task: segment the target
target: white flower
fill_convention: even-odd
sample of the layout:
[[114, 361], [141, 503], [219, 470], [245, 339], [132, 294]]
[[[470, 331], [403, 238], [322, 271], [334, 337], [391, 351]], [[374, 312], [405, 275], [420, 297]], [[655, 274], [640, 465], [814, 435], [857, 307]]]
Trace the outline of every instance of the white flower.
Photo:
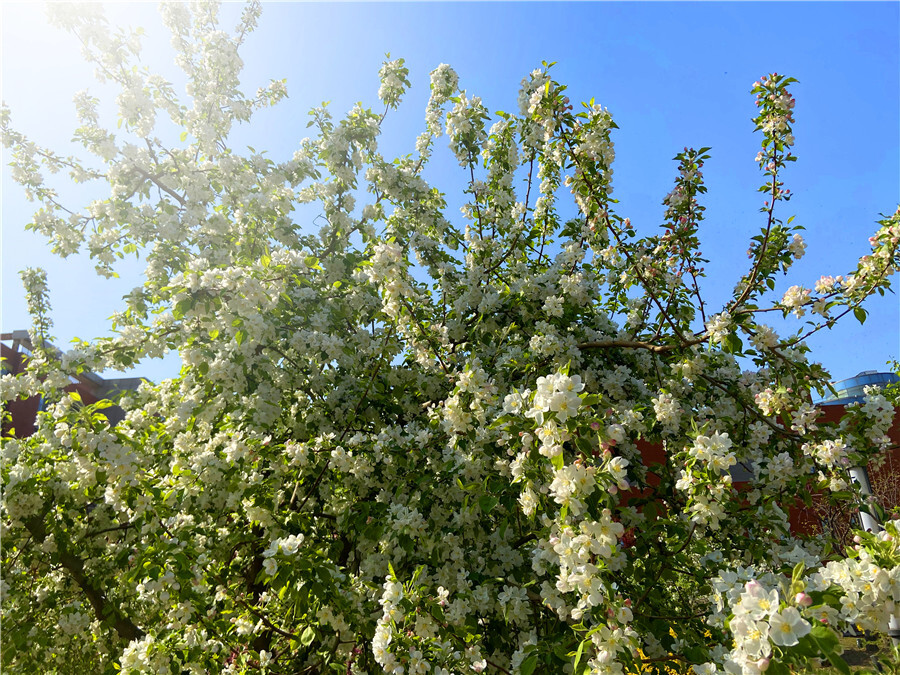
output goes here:
[[558, 296], [549, 296], [545, 301], [543, 309], [549, 316], [557, 317], [561, 317], [563, 313], [563, 299]]
[[665, 392], [661, 392], [658, 398], [652, 399], [657, 420], [671, 429], [677, 428], [682, 414], [682, 409], [679, 403], [674, 396]]
[[409, 84], [407, 77], [409, 71], [404, 65], [404, 59], [393, 60], [384, 63], [380, 71], [381, 85], [378, 94], [379, 98], [386, 104], [391, 107], [396, 107]]
[[796, 317], [801, 318], [805, 313], [805, 309], [802, 307], [810, 302], [809, 296], [811, 291], [800, 286], [796, 285], [789, 288], [781, 300], [781, 305], [787, 309], [793, 312]]
[[759, 350], [766, 348], [773, 348], [778, 343], [779, 337], [777, 333], [770, 327], [760, 323], [757, 327], [757, 333], [751, 337], [751, 341], [755, 348]]
[[805, 252], [806, 245], [802, 237], [798, 234], [794, 234], [791, 242], [789, 245], [789, 250], [796, 260], [802, 258]]
[[802, 617], [797, 609], [793, 607], [788, 607], [781, 612], [773, 615], [770, 620], [771, 629], [770, 632], [770, 637], [775, 644], [783, 646], [792, 646], [797, 644], [800, 638], [810, 633], [811, 629], [811, 624]]
[[752, 579], [746, 586], [745, 590], [740, 597], [740, 608], [735, 610], [735, 614], [745, 614], [753, 620], [760, 620], [776, 612], [779, 604], [777, 589], [767, 590], [762, 584]]
[[731, 623], [730, 628], [735, 637], [736, 642], [750, 657], [757, 658], [768, 656], [771, 652], [768, 640], [770, 624], [764, 621], [755, 621], [746, 616], [736, 616]]
[[707, 663], [699, 665], [693, 665], [692, 669], [696, 675], [717, 675], [719, 671], [716, 665], [710, 662], [711, 663]]
[[828, 276], [823, 276], [815, 283], [815, 289], [818, 293], [825, 294], [832, 292], [835, 286], [841, 283], [843, 279], [841, 276], [836, 277]]
[[711, 345], [722, 343], [726, 339], [731, 332], [732, 324], [732, 320], [730, 315], [727, 311], [715, 315], [710, 318], [706, 326], [709, 337], [709, 341]]

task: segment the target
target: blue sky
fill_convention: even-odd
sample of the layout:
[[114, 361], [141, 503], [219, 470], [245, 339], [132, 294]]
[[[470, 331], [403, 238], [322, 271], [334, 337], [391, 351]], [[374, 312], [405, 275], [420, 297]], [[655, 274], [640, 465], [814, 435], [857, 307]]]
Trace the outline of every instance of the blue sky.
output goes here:
[[[709, 263], [706, 294], [713, 307], [722, 303], [747, 264], [747, 243], [764, 223], [756, 189], [763, 181], [753, 159], [760, 145], [750, 120], [755, 111], [750, 87], [763, 74], [777, 70], [801, 80], [794, 87], [798, 162], [789, 168], [784, 180], [795, 196], [780, 212], [806, 227], [807, 254], [777, 290], [798, 282], [810, 287], [821, 274], [846, 274], [864, 252], [880, 213], [893, 213], [900, 196], [900, 3], [661, 3], [283, 3], [265, 3], [260, 25], [244, 49], [244, 87], [249, 92], [273, 78], [287, 78], [289, 99], [234, 135], [234, 145], [267, 148], [274, 159], [290, 156], [307, 133], [305, 113], [326, 99], [337, 116], [359, 101], [377, 108], [378, 69], [386, 51], [406, 59], [412, 84], [402, 109], [388, 119], [382, 144], [386, 152], [409, 153], [423, 124], [429, 72], [440, 63], [452, 64], [470, 95], [480, 95], [490, 110], [514, 110], [520, 80], [543, 61], [557, 61], [553, 72], [575, 102], [594, 98], [611, 111], [618, 125], [614, 184], [619, 213], [632, 219], [639, 232], [650, 233], [661, 223], [663, 199], [676, 176], [672, 157], [685, 146], [712, 146], [712, 158], [705, 166], [707, 213], [701, 236]], [[86, 87], [102, 95], [72, 38], [47, 24], [37, 3], [2, 4], [2, 98], [12, 109], [14, 125], [43, 146], [66, 147], [74, 125], [73, 93]], [[121, 296], [140, 282], [140, 264], [127, 263], [115, 283], [96, 278], [89, 260], [53, 258], [40, 238], [22, 229], [32, 211], [10, 176], [4, 160], [2, 180], [2, 331], [28, 327], [17, 271], [27, 265], [42, 265], [49, 270], [57, 343], [108, 333], [107, 317], [121, 305]], [[866, 369], [884, 369], [886, 360], [900, 357], [900, 303], [896, 294], [873, 300], [865, 327], [852, 320], [809, 341], [813, 355], [839, 379]], [[167, 41], [152, 3], [119, 3], [109, 6], [110, 17], [147, 27], [146, 60], [175, 77]], [[463, 182], [446, 153], [428, 175], [451, 199]], [[177, 373], [177, 359], [142, 365], [138, 373], [154, 379]], [[99, 195], [68, 188], [62, 193], [78, 206]], [[231, 28], [240, 6], [224, 7], [224, 25]]]

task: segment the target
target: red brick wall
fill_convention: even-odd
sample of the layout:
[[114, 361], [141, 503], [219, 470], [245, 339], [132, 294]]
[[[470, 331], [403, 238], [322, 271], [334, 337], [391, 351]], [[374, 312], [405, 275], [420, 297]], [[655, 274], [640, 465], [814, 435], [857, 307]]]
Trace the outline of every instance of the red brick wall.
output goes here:
[[[6, 404], [6, 409], [12, 417], [11, 423], [4, 421], [2, 428], [2, 434], [7, 435], [11, 428], [15, 431], [15, 437], [23, 438], [31, 435], [35, 430], [35, 423], [40, 403], [40, 397], [33, 396], [26, 399], [11, 401]], [[26, 355], [21, 352], [16, 352], [4, 344], [0, 343], [0, 354], [5, 362], [4, 372], [16, 374], [24, 372]], [[63, 391], [70, 392], [77, 391], [85, 404], [95, 403], [98, 398], [87, 385], [79, 383], [67, 386]]]

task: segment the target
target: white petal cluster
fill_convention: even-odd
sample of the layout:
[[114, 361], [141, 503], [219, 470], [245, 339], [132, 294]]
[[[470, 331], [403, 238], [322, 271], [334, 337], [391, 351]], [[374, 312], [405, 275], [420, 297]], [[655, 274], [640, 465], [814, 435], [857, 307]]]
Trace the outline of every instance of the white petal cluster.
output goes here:
[[408, 296], [413, 292], [406, 276], [406, 263], [403, 250], [397, 242], [388, 241], [376, 244], [373, 250], [370, 266], [366, 268], [366, 274], [371, 282], [379, 285], [383, 293], [383, 309], [389, 316], [397, 318], [400, 313], [403, 298]]
[[397, 604], [403, 596], [403, 589], [402, 585], [388, 578], [383, 585], [383, 592], [379, 601], [384, 612], [376, 625], [375, 633], [372, 643], [373, 656], [386, 673], [392, 673], [396, 675], [402, 675], [405, 671], [404, 667], [399, 661], [397, 657], [389, 648], [393, 638], [392, 622], [403, 620], [404, 612]]
[[132, 641], [125, 649], [119, 661], [122, 671], [127, 675], [162, 675], [171, 671], [169, 660], [165, 652], [155, 648], [156, 640], [153, 635], [147, 635], [139, 639]]
[[652, 401], [657, 421], [665, 428], [668, 433], [674, 433], [678, 428], [682, 414], [682, 409], [676, 397], [670, 393], [666, 392], [661, 392], [657, 398], [653, 398]]
[[[820, 573], [823, 584], [833, 584], [841, 589], [844, 594], [841, 599], [840, 618], [850, 624], [858, 625], [867, 630], [886, 632], [891, 618], [900, 615], [900, 567], [884, 568], [877, 564], [869, 552], [863, 549], [858, 553], [860, 557], [828, 562]], [[887, 539], [893, 536], [883, 531], [879, 538]]]
[[709, 336], [710, 344], [721, 344], [733, 330], [733, 325], [732, 318], [728, 312], [722, 312], [722, 313], [714, 315], [709, 319], [706, 325], [706, 329]]
[[890, 442], [887, 433], [894, 419], [895, 409], [880, 390], [879, 388], [870, 386], [865, 388], [865, 399], [859, 411], [870, 420], [872, 425], [866, 434], [868, 439], [882, 447], [886, 447]]
[[589, 497], [596, 485], [594, 478], [595, 466], [586, 466], [580, 463], [573, 463], [565, 466], [561, 469], [554, 472], [554, 476], [549, 488], [550, 494], [558, 504], [568, 507], [574, 516], [580, 515], [584, 509], [583, 499]]
[[794, 285], [789, 288], [784, 295], [780, 303], [785, 309], [791, 312], [798, 318], [804, 316], [805, 312], [804, 306], [808, 305], [812, 301], [810, 298], [810, 290], [797, 285]]
[[488, 113], [482, 102], [480, 97], [475, 96], [469, 99], [463, 91], [459, 96], [454, 108], [446, 114], [446, 132], [449, 138], [450, 146], [461, 166], [467, 166], [475, 161], [482, 151], [487, 138], [484, 121], [488, 118]]
[[578, 394], [585, 388], [579, 375], [569, 376], [560, 373], [538, 378], [531, 408], [525, 413], [526, 417], [533, 418], [539, 426], [544, 423], [544, 414], [550, 412], [555, 413], [555, 419], [560, 423], [565, 423], [569, 417], [576, 415], [581, 404], [581, 400]]
[[404, 59], [398, 59], [384, 62], [379, 74], [381, 83], [378, 94], [380, 100], [390, 107], [396, 107], [399, 103], [402, 96], [409, 84], [407, 79], [408, 69], [404, 67]]
[[713, 472], [725, 472], [736, 463], [735, 453], [731, 451], [732, 442], [727, 434], [716, 432], [710, 436], [698, 435], [693, 445], [688, 450], [688, 456], [706, 464]]
[[802, 615], [809, 603], [801, 599], [809, 597], [801, 593], [796, 598], [804, 603], [798, 607], [785, 603], [780, 593], [777, 579], [770, 574], [742, 583], [740, 577], [754, 573], [751, 569], [739, 569], [736, 574], [732, 572], [722, 574], [714, 581], [720, 609], [725, 596], [733, 614], [729, 627], [735, 641], [733, 651], [723, 655], [723, 670], [732, 675], [758, 675], [767, 668], [773, 645], [784, 648], [797, 645], [800, 638], [810, 633], [813, 625]]

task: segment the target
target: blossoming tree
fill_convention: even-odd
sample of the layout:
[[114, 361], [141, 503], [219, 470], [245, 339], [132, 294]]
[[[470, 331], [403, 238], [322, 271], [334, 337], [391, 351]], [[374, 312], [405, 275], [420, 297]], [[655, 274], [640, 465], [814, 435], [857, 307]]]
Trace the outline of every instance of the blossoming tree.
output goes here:
[[[4, 400], [40, 393], [48, 403], [33, 437], [2, 441], [3, 672], [16, 673], [616, 673], [676, 665], [702, 673], [781, 673], [812, 658], [826, 658], [843, 670], [836, 634], [849, 624], [885, 631], [900, 596], [900, 556], [893, 524], [846, 552], [790, 533], [786, 510], [794, 497], [812, 493], [857, 503], [846, 469], [881, 452], [893, 414], [888, 398], [874, 391], [838, 425], [818, 421], [810, 391], [823, 392], [829, 375], [806, 358], [804, 339], [884, 290], [899, 259], [900, 212], [882, 220], [857, 268], [771, 300], [770, 289], [805, 249], [796, 227], [781, 219], [794, 122], [790, 78], [772, 74], [755, 83], [762, 212], [747, 268], [722, 308], [704, 303], [700, 237], [705, 149], [683, 151], [661, 230], [640, 236], [611, 199], [614, 121], [593, 101], [576, 112], [546, 66], [523, 79], [516, 112], [492, 115], [445, 64], [433, 71], [425, 125], [412, 154], [392, 161], [378, 153], [379, 128], [410, 84], [402, 59], [383, 64], [380, 113], [359, 106], [338, 121], [323, 107], [312, 111], [313, 136], [285, 163], [229, 146], [230, 129], [286, 95], [281, 81], [248, 98], [238, 88], [240, 42], [255, 26], [260, 6], [249, 4], [234, 35], [220, 29], [215, 5], [172, 4], [162, 10], [188, 83], [186, 100], [161, 78], [137, 66], [138, 39], [80, 11], [61, 19], [80, 37], [101, 78], [119, 87], [120, 131], [104, 129], [93, 97], [77, 97], [85, 157], [64, 157], [23, 137], [4, 108], [1, 129], [18, 180], [39, 206], [31, 224], [62, 256], [86, 246], [101, 273], [111, 274], [116, 258], [139, 250], [147, 260], [146, 279], [115, 316], [116, 337], [80, 343], [60, 357], [50, 350], [46, 279], [39, 269], [23, 273], [34, 322], [28, 372], [1, 379]], [[62, 391], [71, 373], [125, 368], [176, 349], [183, 363], [180, 375], [124, 397], [125, 420], [110, 427], [99, 404], [86, 406]], [[444, 132], [468, 184], [462, 216], [447, 214], [444, 193], [424, 180], [423, 169]], [[63, 204], [41, 174], [43, 169], [109, 185], [109, 196], [79, 208]], [[780, 335], [760, 321], [766, 312], [805, 314], [815, 315], [794, 335]], [[319, 233], [291, 213], [297, 204], [319, 204]], [[156, 130], [164, 119], [182, 131], [180, 143], [165, 143]], [[742, 487], [731, 483], [736, 466], [750, 476]]]

